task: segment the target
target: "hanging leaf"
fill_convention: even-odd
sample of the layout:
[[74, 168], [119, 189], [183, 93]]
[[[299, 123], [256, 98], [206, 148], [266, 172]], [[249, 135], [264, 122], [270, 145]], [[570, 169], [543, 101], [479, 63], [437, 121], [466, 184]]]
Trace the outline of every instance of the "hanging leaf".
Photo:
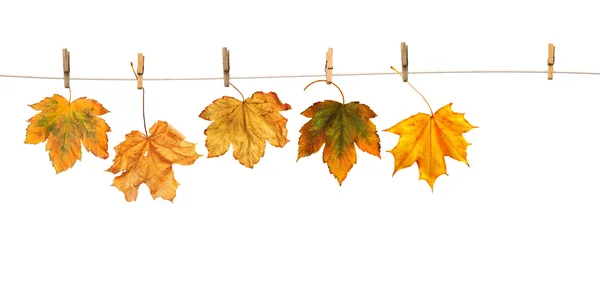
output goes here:
[[112, 185], [124, 193], [128, 202], [136, 200], [140, 184], [145, 183], [149, 188], [153, 199], [159, 197], [172, 202], [176, 195], [179, 184], [174, 177], [173, 164], [192, 165], [200, 156], [195, 149], [195, 144], [184, 140], [184, 136], [165, 121], [157, 121], [150, 129], [150, 137], [138, 131], [133, 131], [126, 135], [125, 141], [115, 147], [116, 156], [113, 164], [107, 171], [114, 173], [123, 172], [114, 178]]
[[446, 164], [443, 156], [448, 156], [456, 160], [463, 162], [468, 165], [466, 149], [469, 144], [462, 135], [472, 129], [477, 127], [470, 124], [464, 117], [464, 113], [456, 113], [452, 111], [450, 103], [436, 111], [432, 116], [428, 114], [419, 113], [408, 118], [385, 130], [386, 131], [400, 135], [398, 143], [390, 152], [394, 155], [395, 163], [394, 174], [399, 170], [410, 166], [417, 162], [420, 174], [419, 180], [423, 179], [427, 181], [432, 190], [436, 179], [441, 175], [446, 173]]
[[341, 185], [350, 170], [357, 161], [355, 143], [362, 150], [380, 158], [380, 140], [377, 134], [375, 124], [369, 119], [377, 116], [367, 105], [353, 102], [343, 104], [332, 100], [327, 100], [315, 103], [300, 114], [312, 119], [300, 129], [301, 135], [299, 139], [298, 159], [314, 154], [325, 144], [323, 155], [323, 162], [327, 164], [330, 171]]
[[282, 103], [274, 92], [265, 93], [256, 91], [251, 97], [242, 101], [226, 96], [218, 99], [204, 109], [199, 116], [206, 120], [213, 121], [204, 132], [207, 137], [205, 142], [208, 150], [208, 157], [218, 157], [226, 153], [233, 143], [233, 157], [245, 166], [251, 169], [264, 155], [267, 140], [274, 147], [283, 147], [288, 143], [286, 126], [287, 120], [279, 112], [291, 109], [290, 105]]
[[104, 159], [108, 158], [108, 143], [107, 132], [112, 131], [103, 118], [97, 117], [110, 112], [95, 100], [82, 97], [70, 102], [60, 95], [55, 94], [51, 97], [47, 97], [35, 104], [29, 106], [40, 112], [28, 120], [29, 124], [26, 130], [25, 144], [37, 144], [47, 140], [46, 149], [57, 174], [73, 167], [76, 161], [81, 159], [81, 142], [88, 151], [100, 158]]

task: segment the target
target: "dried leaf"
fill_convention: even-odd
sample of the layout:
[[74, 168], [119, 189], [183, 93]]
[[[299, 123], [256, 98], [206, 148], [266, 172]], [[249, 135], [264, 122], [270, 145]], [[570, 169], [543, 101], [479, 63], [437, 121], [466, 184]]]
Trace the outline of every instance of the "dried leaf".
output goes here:
[[184, 140], [184, 136], [165, 121], [157, 121], [150, 129], [150, 137], [138, 131], [133, 131], [126, 135], [126, 140], [115, 147], [116, 156], [113, 164], [107, 171], [114, 173], [123, 172], [114, 178], [112, 185], [124, 193], [128, 202], [136, 200], [140, 184], [145, 183], [149, 188], [153, 199], [159, 197], [172, 202], [176, 195], [176, 190], [180, 184], [174, 178], [173, 164], [192, 165], [200, 156], [195, 149], [195, 144]]
[[301, 135], [299, 140], [298, 159], [314, 154], [325, 144], [323, 155], [323, 162], [327, 164], [330, 171], [341, 185], [350, 170], [357, 161], [356, 151], [354, 143], [362, 150], [380, 158], [380, 139], [376, 132], [376, 125], [369, 119], [377, 116], [367, 105], [354, 102], [344, 104], [331, 100], [314, 103], [301, 114], [311, 119], [300, 130]]
[[233, 144], [233, 155], [242, 165], [251, 168], [264, 156], [266, 141], [276, 147], [283, 147], [288, 143], [286, 126], [287, 120], [279, 112], [291, 109], [290, 105], [282, 103], [274, 92], [265, 93], [256, 91], [250, 98], [244, 100], [243, 102], [232, 97], [223, 97], [216, 100], [204, 109], [199, 116], [206, 120], [213, 121], [204, 132], [207, 137], [205, 143], [209, 153], [208, 158], [217, 157], [226, 153]]
[[438, 177], [443, 174], [447, 175], [444, 156], [448, 156], [456, 160], [463, 162], [468, 165], [466, 148], [469, 144], [462, 135], [472, 129], [477, 127], [470, 124], [464, 117], [464, 113], [456, 113], [452, 111], [450, 103], [436, 111], [433, 116], [423, 113], [419, 113], [408, 118], [385, 130], [386, 131], [400, 135], [400, 138], [397, 145], [390, 151], [394, 156], [395, 162], [394, 174], [399, 170], [410, 166], [417, 162], [419, 168], [420, 174], [419, 180], [423, 179], [427, 181], [432, 190], [435, 182]]
[[29, 106], [40, 112], [28, 120], [29, 124], [26, 130], [25, 144], [37, 144], [47, 140], [46, 149], [57, 174], [74, 166], [75, 162], [81, 159], [81, 142], [88, 151], [100, 158], [104, 159], [108, 158], [108, 143], [107, 132], [112, 131], [103, 118], [97, 117], [110, 112], [95, 100], [82, 97], [70, 102], [60, 95], [54, 93], [53, 97], [48, 97], [37, 103]]

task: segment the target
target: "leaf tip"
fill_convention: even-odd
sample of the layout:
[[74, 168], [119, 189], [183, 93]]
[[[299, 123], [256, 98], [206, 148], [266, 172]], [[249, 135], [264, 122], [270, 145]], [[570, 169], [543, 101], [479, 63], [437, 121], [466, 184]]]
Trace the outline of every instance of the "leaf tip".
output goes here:
[[173, 201], [176, 196], [165, 198], [161, 196], [158, 196], [156, 197], [152, 200], [157, 200], [155, 199], [160, 198], [166, 201], [171, 202], [171, 204], [175, 203]]
[[433, 179], [432, 179], [428, 177], [429, 178], [421, 177], [420, 175], [419, 180], [425, 180], [430, 188], [431, 189], [433, 190], [434, 184], [437, 178], [437, 177]]
[[381, 158], [381, 148], [378, 148], [378, 150], [372, 153], [370, 153], [370, 154], [379, 158], [380, 160]]

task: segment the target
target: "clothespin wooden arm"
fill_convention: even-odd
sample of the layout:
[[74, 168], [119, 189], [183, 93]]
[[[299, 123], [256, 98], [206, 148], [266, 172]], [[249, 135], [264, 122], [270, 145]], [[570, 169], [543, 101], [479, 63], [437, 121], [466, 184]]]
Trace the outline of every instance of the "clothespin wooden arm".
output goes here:
[[408, 80], [408, 45], [404, 42], [402, 42], [401, 45], [401, 50], [402, 70], [402, 77], [404, 82], [407, 82]]
[[138, 57], [137, 74], [137, 89], [142, 89], [143, 87], [143, 81], [144, 67], [144, 63], [145, 57], [144, 59], [143, 53], [138, 53]]
[[552, 80], [553, 79], [553, 75], [554, 67], [553, 69], [555, 58], [555, 46], [551, 43], [549, 43], [548, 46], [548, 62], [547, 60], [548, 66], [548, 80]]
[[332, 61], [333, 53], [333, 48], [328, 48], [328, 50], [326, 54], [326, 69], [325, 67], [326, 75], [326, 82], [327, 84], [331, 84], [332, 82], [332, 73], [333, 65]]
[[66, 88], [70, 88], [70, 52], [66, 49], [68, 48], [64, 48], [62, 49], [63, 63], [64, 83], [64, 87]]
[[230, 53], [226, 46], [222, 48], [223, 68], [224, 86], [227, 87], [229, 87], [230, 74]]

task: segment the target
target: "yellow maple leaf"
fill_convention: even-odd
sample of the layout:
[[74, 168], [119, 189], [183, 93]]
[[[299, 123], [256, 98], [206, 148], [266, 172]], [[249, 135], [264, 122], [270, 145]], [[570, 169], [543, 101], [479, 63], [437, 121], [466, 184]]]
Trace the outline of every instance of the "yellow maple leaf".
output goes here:
[[81, 144], [94, 155], [103, 159], [108, 158], [108, 143], [107, 132], [112, 131], [103, 119], [97, 116], [110, 112], [95, 100], [82, 97], [70, 102], [60, 95], [55, 94], [51, 97], [47, 97], [35, 104], [28, 105], [36, 110], [41, 111], [28, 120], [29, 124], [26, 130], [25, 144], [37, 144], [47, 140], [46, 149], [57, 174], [72, 167], [77, 160], [81, 160]]
[[430, 114], [419, 113], [408, 118], [385, 130], [386, 131], [400, 135], [400, 138], [397, 145], [390, 151], [393, 154], [395, 162], [393, 175], [399, 170], [410, 166], [417, 162], [420, 174], [419, 180], [422, 179], [426, 180], [432, 190], [436, 179], [443, 174], [447, 175], [444, 157], [445, 155], [468, 165], [466, 148], [469, 144], [462, 135], [472, 129], [477, 127], [470, 124], [464, 117], [464, 113], [454, 113], [451, 108], [452, 102], [435, 112], [432, 117]]
[[221, 156], [227, 152], [233, 144], [233, 155], [242, 165], [251, 168], [265, 155], [266, 140], [275, 147], [283, 147], [288, 143], [286, 126], [287, 120], [279, 112], [291, 109], [290, 105], [282, 103], [274, 92], [255, 92], [251, 97], [242, 101], [226, 96], [218, 99], [205, 108], [199, 116], [206, 120], [213, 121], [204, 132], [207, 137], [205, 142], [209, 158]]
[[176, 195], [176, 190], [180, 184], [174, 178], [173, 164], [188, 165], [193, 164], [200, 156], [195, 149], [195, 144], [184, 140], [185, 138], [181, 133], [164, 121], [157, 121], [150, 129], [149, 137], [139, 131], [133, 131], [126, 135], [126, 140], [115, 147], [116, 154], [113, 165], [107, 171], [114, 173], [123, 172], [114, 178], [112, 185], [124, 193], [126, 200], [130, 202], [136, 200], [139, 186], [144, 182], [149, 188], [153, 199], [159, 197], [172, 202]]

